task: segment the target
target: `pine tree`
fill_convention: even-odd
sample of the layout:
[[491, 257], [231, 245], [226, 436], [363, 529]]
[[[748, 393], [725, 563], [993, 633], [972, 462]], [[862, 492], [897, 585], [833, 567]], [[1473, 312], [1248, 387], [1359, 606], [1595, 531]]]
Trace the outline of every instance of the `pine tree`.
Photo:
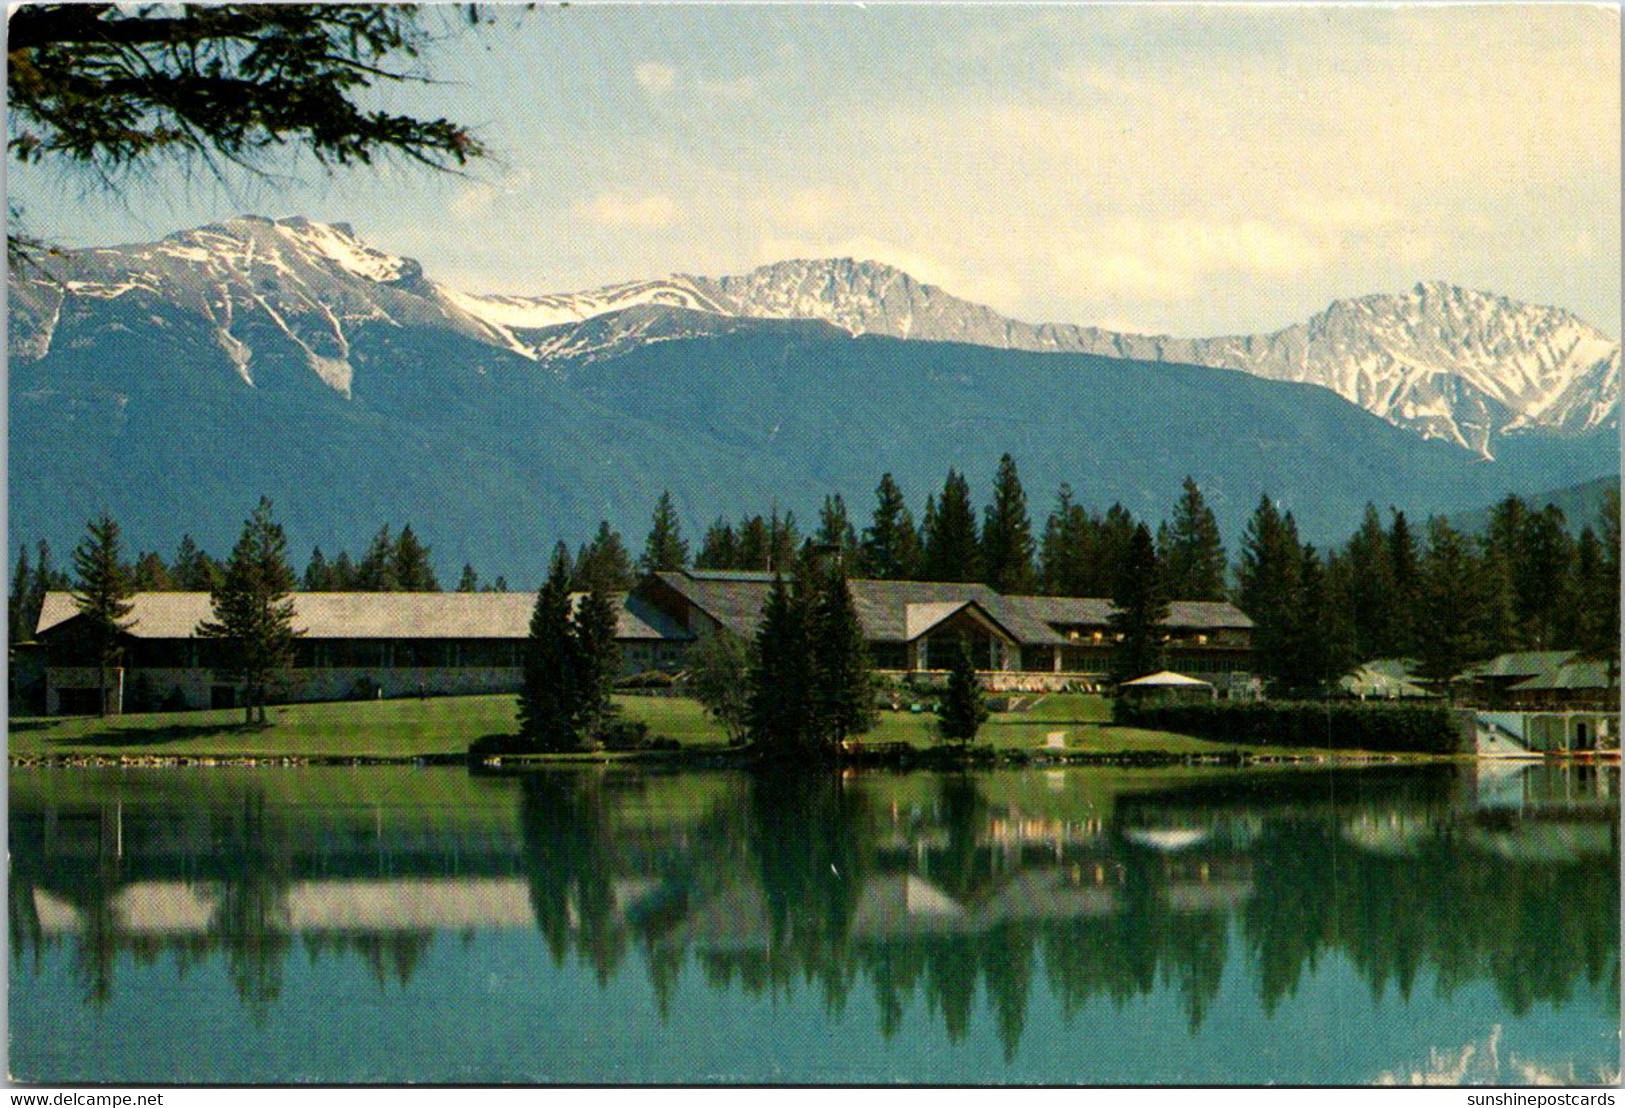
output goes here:
[[720, 629], [697, 642], [688, 656], [691, 693], [707, 713], [723, 727], [731, 745], [740, 745], [747, 736], [749, 705], [750, 643], [725, 629]]
[[430, 560], [430, 548], [421, 544], [408, 522], [403, 528], [395, 542], [392, 561], [396, 587], [402, 591], [415, 592], [437, 592], [441, 590]]
[[1216, 516], [1206, 504], [1199, 487], [1191, 476], [1184, 479], [1182, 497], [1176, 506], [1172, 522], [1159, 528], [1158, 553], [1164, 570], [1165, 584], [1170, 599], [1216, 601], [1225, 599], [1228, 567]]
[[[759, 514], [742, 519], [738, 531], [737, 553], [734, 564], [731, 568], [744, 571], [762, 571], [768, 567], [772, 549], [772, 538], [767, 520]], [[782, 571], [788, 568], [781, 562], [778, 568]]]
[[980, 543], [976, 519], [967, 480], [960, 474], [950, 468], [940, 499], [927, 504], [927, 528], [922, 535], [924, 574], [929, 580], [948, 582], [974, 582], [980, 579]]
[[1444, 689], [1468, 664], [1491, 655], [1496, 648], [1486, 633], [1486, 620], [1483, 564], [1466, 538], [1439, 516], [1429, 520], [1427, 549], [1420, 568], [1416, 630], [1419, 675]]
[[951, 659], [945, 692], [937, 708], [938, 730], [944, 740], [966, 746], [973, 742], [981, 726], [990, 717], [985, 696], [974, 665], [968, 641], [961, 639], [960, 648]]
[[379, 530], [361, 561], [356, 567], [354, 587], [357, 591], [370, 592], [385, 592], [400, 591], [401, 586], [396, 575], [395, 543], [391, 535], [389, 526], [385, 523]]
[[332, 565], [332, 591], [359, 591], [359, 571], [348, 552], [342, 549]]
[[287, 542], [283, 527], [274, 520], [271, 500], [263, 497], [247, 522], [226, 566], [222, 579], [210, 595], [214, 618], [197, 626], [198, 636], [219, 640], [225, 652], [224, 673], [243, 683], [245, 722], [266, 722], [265, 704], [279, 673], [291, 666], [294, 640], [302, 633], [294, 628], [294, 574], [286, 559]]
[[1573, 600], [1568, 587], [1573, 566], [1574, 549], [1561, 508], [1548, 504], [1540, 512], [1530, 512], [1525, 522], [1513, 568], [1513, 602], [1521, 643], [1531, 650], [1549, 650], [1557, 646], [1556, 629]]
[[302, 590], [308, 592], [322, 592], [333, 591], [333, 569], [328, 563], [320, 547], [315, 546], [302, 576]]
[[853, 564], [858, 545], [855, 530], [849, 519], [843, 497], [839, 493], [826, 496], [820, 514], [820, 525], [815, 537], [815, 542], [839, 554], [844, 564], [849, 565]]
[[32, 589], [33, 577], [29, 560], [28, 548], [25, 544], [20, 549], [19, 557], [12, 575], [9, 592], [8, 613], [9, 643], [13, 645], [33, 640], [37, 617], [33, 626], [29, 625], [29, 613], [32, 606]]
[[771, 571], [781, 567], [793, 567], [799, 558], [801, 545], [793, 511], [787, 512], [781, 518], [775, 506], [768, 523], [769, 535], [767, 570]]
[[1607, 672], [1607, 697], [1614, 703], [1620, 670], [1621, 627], [1620, 622], [1621, 585], [1621, 560], [1620, 494], [1617, 486], [1607, 491], [1599, 522], [1600, 534], [1596, 539], [1595, 566], [1582, 580], [1578, 603], [1583, 610], [1576, 644], [1585, 657], [1603, 661]]
[[621, 668], [620, 648], [616, 640], [618, 613], [610, 592], [604, 588], [602, 581], [595, 581], [589, 591], [576, 602], [571, 626], [574, 664], [572, 713], [576, 746], [600, 740], [613, 714], [611, 694]]
[[752, 647], [748, 677], [747, 731], [753, 743], [769, 751], [788, 754], [808, 746], [809, 708], [811, 689], [810, 657], [805, 596], [788, 586], [781, 572], [776, 573]]
[[1089, 595], [1086, 591], [1090, 568], [1091, 521], [1086, 511], [1074, 501], [1071, 486], [1063, 483], [1059, 489], [1056, 506], [1047, 519], [1040, 550], [1039, 588], [1047, 595], [1081, 597]]
[[876, 507], [869, 526], [864, 531], [859, 557], [860, 570], [865, 576], [889, 580], [907, 580], [918, 574], [920, 554], [919, 539], [903, 495], [891, 474], [885, 473], [876, 489]]
[[572, 632], [572, 608], [570, 590], [570, 568], [567, 550], [561, 542], [553, 555], [546, 581], [538, 592], [524, 649], [522, 686], [518, 706], [519, 734], [534, 750], [567, 750], [575, 745], [576, 703], [572, 679], [577, 669], [575, 637]]
[[1389, 534], [1389, 564], [1392, 575], [1393, 653], [1400, 656], [1414, 656], [1418, 649], [1417, 612], [1420, 599], [1421, 581], [1420, 558], [1416, 541], [1411, 532], [1404, 511], [1394, 511]]
[[1120, 503], [1113, 503], [1094, 532], [1088, 575], [1085, 580], [1086, 590], [1082, 595], [1093, 597], [1108, 597], [1113, 595], [1128, 560], [1133, 535], [1139, 525], [1130, 511]]
[[142, 552], [138, 557], [130, 575], [131, 587], [136, 591], [171, 591], [174, 587], [171, 576], [160, 555], [155, 552]]
[[1368, 502], [1359, 528], [1345, 546], [1349, 578], [1347, 600], [1355, 651], [1360, 661], [1396, 656], [1399, 651], [1396, 623], [1393, 570], [1387, 534], [1375, 505]]
[[1034, 565], [1034, 543], [1025, 493], [1013, 458], [1007, 453], [1001, 457], [995, 481], [993, 502], [986, 508], [981, 539], [982, 580], [996, 591], [1007, 594], [1031, 594], [1036, 588]]
[[1352, 667], [1353, 656], [1349, 631], [1335, 604], [1333, 572], [1340, 578], [1346, 577], [1347, 569], [1323, 566], [1317, 551], [1311, 544], [1302, 549], [1293, 602], [1287, 609], [1285, 644], [1277, 674], [1281, 685], [1292, 694], [1317, 697], [1327, 695], [1333, 683]]
[[120, 528], [108, 513], [104, 513], [88, 523], [86, 536], [74, 551], [73, 558], [77, 578], [72, 596], [75, 606], [83, 617], [84, 634], [96, 657], [99, 676], [99, 714], [105, 716], [114, 710], [110, 697], [110, 670], [118, 664], [120, 652], [119, 637], [128, 626], [132, 606], [128, 601], [133, 592], [120, 553]]
[[221, 567], [206, 553], [200, 550], [190, 533], [184, 534], [179, 544], [173, 564], [172, 577], [177, 587], [184, 591], [202, 592], [211, 590], [217, 586], [222, 575]]
[[611, 527], [608, 521], [601, 521], [593, 539], [581, 548], [574, 570], [574, 588], [580, 591], [590, 591], [596, 587], [607, 593], [627, 592], [635, 583], [635, 576], [629, 555], [620, 534]]
[[652, 518], [652, 525], [639, 566], [642, 573], [685, 569], [688, 563], [688, 547], [681, 534], [681, 526], [669, 492], [663, 490]]
[[832, 558], [821, 569], [813, 571], [815, 586], [809, 629], [812, 666], [812, 724], [823, 748], [833, 753], [848, 738], [871, 730], [877, 718], [871, 663], [864, 632], [840, 559]]
[[1238, 573], [1238, 606], [1254, 621], [1253, 644], [1260, 671], [1275, 684], [1289, 683], [1293, 677], [1292, 640], [1295, 606], [1298, 601], [1303, 555], [1292, 513], [1281, 514], [1265, 494], [1247, 526]]
[[471, 563], [465, 563], [458, 584], [456, 591], [460, 593], [474, 593], [480, 591], [479, 578]]
[[1113, 608], [1108, 618], [1108, 626], [1113, 635], [1115, 644], [1111, 667], [1111, 679], [1118, 684], [1150, 674], [1163, 668], [1165, 623], [1169, 610], [1154, 542], [1148, 528], [1142, 523], [1135, 528], [1113, 597]]
[[705, 570], [733, 570], [743, 568], [739, 563], [739, 539], [732, 525], [724, 518], [720, 517], [713, 522], [704, 535], [699, 553], [695, 556], [695, 568]]

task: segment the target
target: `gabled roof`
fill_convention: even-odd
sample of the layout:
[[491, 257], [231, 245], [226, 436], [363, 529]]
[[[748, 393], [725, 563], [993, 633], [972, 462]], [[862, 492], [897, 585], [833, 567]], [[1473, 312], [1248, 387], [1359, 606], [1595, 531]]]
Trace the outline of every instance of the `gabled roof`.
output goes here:
[[1608, 684], [1607, 668], [1603, 662], [1575, 659], [1558, 667], [1511, 686], [1509, 692], [1576, 689], [1605, 689]]
[[[351, 593], [294, 593], [295, 625], [309, 639], [524, 639], [528, 634], [535, 593]], [[198, 623], [214, 619], [210, 595], [202, 592], [142, 592], [132, 597], [131, 624], [126, 633], [137, 639], [184, 639], [194, 637]], [[657, 608], [636, 594], [616, 594], [618, 640], [684, 640], [690, 637]], [[68, 592], [47, 593], [37, 629], [41, 635], [72, 620], [79, 612]]]
[[906, 641], [912, 642], [927, 634], [961, 612], [968, 610], [980, 613], [982, 619], [997, 629], [1009, 640], [1018, 641], [1017, 637], [996, 618], [977, 600], [969, 599], [960, 601], [944, 601], [907, 604], [905, 608], [905, 627]]
[[1461, 676], [1479, 678], [1500, 678], [1515, 677], [1528, 678], [1553, 673], [1576, 656], [1575, 650], [1561, 651], [1530, 651], [1505, 653], [1487, 661], [1466, 667]]

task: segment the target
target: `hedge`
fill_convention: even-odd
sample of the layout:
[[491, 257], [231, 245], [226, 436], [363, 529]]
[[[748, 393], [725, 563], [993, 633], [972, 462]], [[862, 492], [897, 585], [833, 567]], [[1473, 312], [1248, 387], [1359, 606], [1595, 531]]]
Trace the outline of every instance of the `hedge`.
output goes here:
[[1453, 754], [1466, 748], [1451, 710], [1443, 706], [1342, 701], [1322, 702], [1236, 701], [1137, 705], [1120, 699], [1114, 704], [1113, 721], [1123, 725], [1185, 734], [1215, 741], [1271, 746]]

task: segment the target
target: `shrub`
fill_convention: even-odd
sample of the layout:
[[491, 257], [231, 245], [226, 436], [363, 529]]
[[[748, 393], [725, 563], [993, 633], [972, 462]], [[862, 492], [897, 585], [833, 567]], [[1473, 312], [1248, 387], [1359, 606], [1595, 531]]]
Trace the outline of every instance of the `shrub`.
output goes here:
[[1383, 704], [1348, 702], [1215, 701], [1202, 703], [1138, 705], [1120, 699], [1114, 703], [1113, 721], [1125, 725], [1187, 734], [1215, 741], [1267, 746], [1448, 754], [1460, 752], [1464, 740], [1449, 709], [1441, 705]]

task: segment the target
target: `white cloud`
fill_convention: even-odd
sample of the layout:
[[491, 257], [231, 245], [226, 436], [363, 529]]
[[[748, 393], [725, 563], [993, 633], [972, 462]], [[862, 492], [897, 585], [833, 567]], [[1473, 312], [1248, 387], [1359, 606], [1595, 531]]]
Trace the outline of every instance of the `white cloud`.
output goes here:
[[642, 88], [654, 95], [662, 95], [670, 91], [675, 85], [678, 75], [678, 70], [671, 66], [660, 62], [646, 62], [636, 66], [634, 70], [634, 78]]
[[606, 192], [575, 206], [577, 215], [608, 227], [647, 230], [663, 228], [676, 222], [680, 214], [676, 202], [667, 193], [654, 193], [637, 196], [614, 192]]

